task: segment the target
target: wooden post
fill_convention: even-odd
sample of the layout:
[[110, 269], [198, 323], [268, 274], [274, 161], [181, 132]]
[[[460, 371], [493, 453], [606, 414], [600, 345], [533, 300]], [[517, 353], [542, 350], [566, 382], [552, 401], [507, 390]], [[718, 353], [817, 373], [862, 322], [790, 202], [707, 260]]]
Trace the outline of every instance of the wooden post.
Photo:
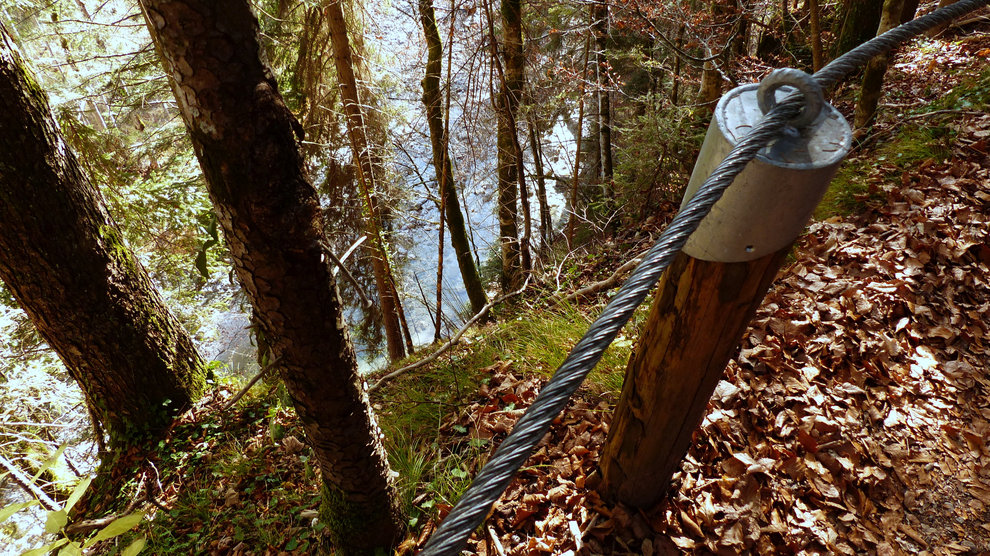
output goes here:
[[745, 263], [721, 263], [705, 261], [680, 253], [663, 276], [637, 349], [629, 361], [619, 404], [614, 415], [606, 448], [602, 456], [603, 492], [608, 499], [636, 507], [651, 507], [661, 500], [672, 476], [688, 448], [694, 430], [702, 419], [707, 403], [754, 312], [762, 300], [787, 252], [786, 248], [776, 253]]
[[781, 77], [772, 75], [759, 87], [750, 84], [733, 90], [720, 100], [685, 196], [686, 203], [726, 154], [761, 116], [758, 96], [771, 98], [763, 104], [772, 106], [776, 89], [792, 79], [805, 79], [800, 84], [809, 102], [801, 117], [807, 125], [801, 129], [792, 128], [776, 145], [759, 156], [738, 176], [662, 277], [644, 332], [628, 365], [624, 384], [602, 457], [602, 493], [608, 500], [646, 509], [661, 501], [701, 419], [710, 398], [749, 321], [757, 309], [795, 238], [799, 235], [849, 148], [851, 137], [849, 126], [833, 107], [824, 104], [821, 113], [811, 107], [811, 95], [821, 102], [820, 89], [797, 69]]

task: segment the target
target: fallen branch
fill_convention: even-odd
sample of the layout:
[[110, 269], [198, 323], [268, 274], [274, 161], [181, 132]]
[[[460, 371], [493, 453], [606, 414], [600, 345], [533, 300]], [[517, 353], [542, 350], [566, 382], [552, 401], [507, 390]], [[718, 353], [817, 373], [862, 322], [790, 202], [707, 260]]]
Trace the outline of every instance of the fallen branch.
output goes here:
[[528, 286], [529, 282], [529, 277], [520, 289], [501, 296], [487, 304], [475, 315], [463, 325], [450, 340], [430, 355], [416, 362], [391, 372], [383, 376], [376, 382], [368, 386], [368, 392], [372, 392], [381, 386], [385, 381], [389, 380], [409, 371], [422, 367], [435, 360], [442, 354], [458, 343], [460, 339], [467, 330], [485, 316], [490, 309], [496, 305], [512, 297], [522, 294]]
[[[145, 492], [146, 478], [146, 474], [142, 473], [139, 483], [133, 497], [122, 512], [116, 513], [100, 518], [76, 521], [65, 526], [65, 534], [69, 536], [85, 533], [98, 529], [102, 529], [117, 519], [130, 514], [138, 507], [142, 499], [141, 494]], [[154, 501], [149, 489], [145, 498]], [[164, 509], [157, 501], [155, 505]]]
[[611, 288], [618, 285], [623, 275], [632, 270], [643, 260], [640, 256], [627, 262], [618, 268], [612, 275], [605, 279], [588, 285], [562, 297], [558, 297], [556, 301], [563, 301], [572, 302], [603, 290]]
[[57, 511], [62, 507], [39, 487], [18, 467], [12, 462], [0, 455], [0, 467], [3, 467], [10, 475], [12, 479], [30, 495], [39, 501], [44, 507], [50, 511]]
[[[329, 246], [325, 243], [321, 242], [324, 251], [336, 265], [336, 269], [340, 269], [348, 280], [356, 290], [363, 303], [365, 309], [369, 308], [372, 304], [360, 284], [347, 268], [343, 265], [343, 261], [362, 242], [365, 236], [361, 236], [363, 237], [350, 248], [344, 256], [338, 259]], [[336, 275], [336, 271], [332, 274]]]
[[985, 112], [953, 109], [946, 109], [942, 110], [939, 110], [907, 116], [900, 120], [905, 121], [938, 115], [948, 114], [969, 115], [979, 116], [985, 114]]
[[226, 411], [235, 405], [259, 380], [280, 361], [281, 357], [279, 356], [264, 367], [249, 381], [247, 385], [243, 388], [223, 406], [222, 411]]

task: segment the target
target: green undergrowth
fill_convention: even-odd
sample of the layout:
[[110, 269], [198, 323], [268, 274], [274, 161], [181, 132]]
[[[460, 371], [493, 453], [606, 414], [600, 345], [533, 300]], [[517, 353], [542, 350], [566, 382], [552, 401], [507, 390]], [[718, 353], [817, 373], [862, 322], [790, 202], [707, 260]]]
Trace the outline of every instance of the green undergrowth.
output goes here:
[[956, 134], [956, 123], [964, 112], [986, 111], [990, 101], [990, 67], [984, 67], [979, 72], [964, 75], [958, 85], [934, 102], [923, 104], [907, 112], [904, 122], [888, 123], [889, 129], [876, 129], [874, 138], [866, 137], [868, 142], [843, 163], [814, 214], [816, 221], [838, 216], [846, 216], [863, 212], [871, 203], [882, 202], [884, 196], [879, 184], [899, 179], [900, 175], [929, 160], [940, 162], [950, 158]]
[[[226, 411], [204, 410], [191, 422], [177, 426], [158, 446], [153, 459], [154, 469], [147, 465], [146, 472], [159, 473], [151, 487], [160, 482], [172, 498], [167, 509], [160, 509], [133, 536], [143, 535], [148, 540], [144, 554], [202, 554], [235, 552], [308, 554], [316, 552], [323, 526], [312, 521], [319, 502], [319, 483], [313, 470], [309, 448], [292, 440], [304, 440], [303, 433], [294, 412], [286, 406], [280, 387], [261, 383], [234, 408]], [[115, 546], [105, 547], [103, 554], [118, 554], [118, 547], [126, 547], [132, 536], [124, 535]], [[136, 483], [122, 486], [121, 493], [134, 493]]]
[[[429, 365], [397, 377], [374, 392], [373, 402], [386, 438], [386, 445], [393, 469], [399, 476], [398, 483], [402, 504], [413, 534], [429, 519], [453, 505], [469, 485], [471, 479], [487, 459], [492, 447], [483, 439], [444, 440], [442, 430], [457, 414], [482, 401], [478, 394], [479, 388], [490, 380], [490, 370], [507, 364], [516, 376], [549, 378], [584, 333], [600, 309], [585, 310], [575, 305], [559, 304], [540, 309], [523, 302], [499, 315], [499, 321], [467, 333], [461, 344], [439, 357]], [[625, 366], [631, 352], [635, 333], [620, 334], [585, 383], [578, 395], [593, 398], [618, 398]], [[641, 309], [627, 331], [645, 320], [645, 309]]]
[[929, 159], [942, 161], [951, 155], [951, 140], [956, 134], [948, 124], [947, 119], [937, 125], [905, 124], [888, 139], [848, 159], [840, 168], [814, 214], [815, 220], [823, 220], [837, 216], [848, 216], [862, 212], [872, 203], [882, 202], [884, 195], [879, 185], [891, 179], [899, 179], [900, 174]]
[[[98, 553], [116, 555], [137, 538], [146, 538], [145, 554], [274, 553], [303, 554], [320, 553], [326, 527], [317, 520], [321, 486], [309, 448], [303, 444], [303, 432], [282, 386], [261, 382], [232, 409], [222, 410], [215, 401], [187, 415], [151, 451], [142, 467], [145, 479], [141, 491], [164, 503], [135, 530], [102, 544]], [[499, 312], [499, 321], [467, 332], [462, 342], [429, 364], [388, 381], [372, 393], [372, 402], [381, 425], [411, 538], [418, 536], [425, 525], [455, 504], [493, 450], [488, 439], [472, 438], [454, 424], [458, 416], [486, 400], [478, 390], [492, 379], [494, 368], [508, 368], [518, 379], [549, 378], [600, 311], [600, 304], [578, 305], [555, 303], [535, 294]], [[644, 307], [606, 353], [577, 395], [588, 399], [617, 399], [637, 328], [646, 317]], [[131, 499], [141, 482], [139, 474], [119, 486], [119, 503]], [[431, 350], [425, 348], [402, 364], [430, 355]], [[104, 508], [95, 515], [109, 514], [122, 508]], [[515, 409], [511, 402], [501, 409]]]

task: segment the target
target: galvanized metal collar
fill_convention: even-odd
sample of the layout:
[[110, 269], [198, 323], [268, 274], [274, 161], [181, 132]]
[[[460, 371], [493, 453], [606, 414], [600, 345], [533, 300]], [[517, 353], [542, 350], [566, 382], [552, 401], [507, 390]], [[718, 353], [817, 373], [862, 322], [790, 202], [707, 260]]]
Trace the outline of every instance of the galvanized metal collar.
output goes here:
[[726, 191], [693, 233], [683, 249], [686, 254], [702, 260], [730, 263], [754, 260], [786, 247], [799, 235], [828, 186], [837, 168], [851, 146], [851, 130], [840, 113], [824, 101], [818, 88], [809, 86], [810, 76], [796, 70], [774, 73], [761, 84], [744, 85], [730, 91], [720, 100], [687, 189], [682, 207], [686, 205], [721, 161], [765, 115], [767, 104], [778, 102], [773, 96], [779, 87], [779, 102], [803, 104], [803, 111], [791, 110], [798, 117], [790, 119], [774, 141], [753, 160], [735, 177], [733, 186]]

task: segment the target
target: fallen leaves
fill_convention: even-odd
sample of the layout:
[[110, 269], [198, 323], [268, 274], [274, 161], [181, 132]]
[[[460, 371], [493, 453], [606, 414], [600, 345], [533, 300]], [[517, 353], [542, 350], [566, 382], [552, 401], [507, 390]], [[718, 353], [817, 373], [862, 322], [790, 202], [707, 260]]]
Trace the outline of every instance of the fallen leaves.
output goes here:
[[[781, 275], [758, 314], [739, 353], [716, 388], [707, 413], [665, 502], [648, 512], [605, 505], [595, 492], [597, 459], [607, 431], [610, 407], [578, 397], [568, 408], [493, 509], [484, 535], [473, 537], [470, 547], [477, 554], [721, 553], [936, 554], [984, 553], [990, 550], [990, 381], [986, 369], [990, 315], [990, 192], [990, 160], [983, 145], [990, 134], [990, 116], [968, 114], [959, 121], [956, 151], [944, 161], [931, 159], [906, 172], [869, 178], [888, 199], [859, 219], [819, 222], [799, 246], [794, 264]], [[513, 373], [511, 365], [496, 366], [484, 399], [457, 417], [467, 434], [499, 443], [540, 386]], [[958, 62], [959, 48], [937, 54]]]

